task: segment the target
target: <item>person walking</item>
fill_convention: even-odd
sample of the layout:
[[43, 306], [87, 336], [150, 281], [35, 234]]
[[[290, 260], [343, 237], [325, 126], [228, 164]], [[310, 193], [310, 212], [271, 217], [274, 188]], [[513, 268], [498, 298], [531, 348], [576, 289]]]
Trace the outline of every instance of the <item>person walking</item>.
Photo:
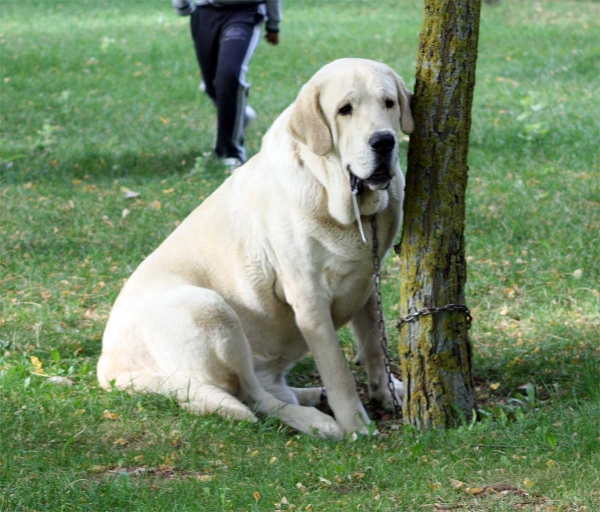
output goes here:
[[279, 25], [281, 18], [281, 0], [171, 0], [179, 15], [191, 15], [191, 31], [197, 59], [203, 79], [201, 86], [216, 106], [218, 125], [215, 152], [227, 167], [234, 168], [245, 162], [247, 157], [244, 145], [244, 132], [246, 125], [256, 117], [256, 113], [247, 104], [249, 86], [245, 78], [250, 60], [260, 41], [262, 23], [266, 21], [266, 40], [273, 45], [279, 45]]

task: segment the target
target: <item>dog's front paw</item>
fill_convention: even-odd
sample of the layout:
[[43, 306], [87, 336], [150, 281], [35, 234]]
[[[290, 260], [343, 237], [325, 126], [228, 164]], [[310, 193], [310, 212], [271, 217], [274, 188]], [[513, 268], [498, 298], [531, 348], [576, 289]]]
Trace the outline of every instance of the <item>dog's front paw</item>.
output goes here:
[[358, 400], [354, 407], [351, 407], [334, 410], [336, 420], [345, 433], [352, 434], [356, 433], [362, 435], [369, 436], [375, 427], [375, 425], [370, 419], [366, 411], [361, 403]]

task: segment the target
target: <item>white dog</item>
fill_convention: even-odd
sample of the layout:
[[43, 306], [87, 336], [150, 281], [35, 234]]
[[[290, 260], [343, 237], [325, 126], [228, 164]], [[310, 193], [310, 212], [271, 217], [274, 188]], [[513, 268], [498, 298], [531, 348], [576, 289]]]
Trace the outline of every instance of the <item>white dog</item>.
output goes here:
[[[358, 343], [358, 358], [367, 370], [369, 395], [387, 407], [393, 406], [383, 359], [375, 305], [371, 229], [365, 229], [368, 243], [363, 243], [353, 207], [350, 178], [362, 183], [363, 192], [357, 197], [363, 225], [370, 228], [369, 216], [377, 215], [380, 258], [386, 255], [401, 225], [404, 180], [398, 164], [397, 130], [410, 134], [413, 129], [409, 92], [401, 78], [385, 64], [361, 59], [341, 59], [325, 66], [302, 88], [295, 102], [279, 116], [263, 139], [261, 152], [240, 168], [207, 199], [133, 272], [113, 307], [103, 339], [98, 375], [100, 385], [176, 395], [182, 405], [199, 414], [216, 413], [226, 417], [256, 421], [253, 410], [278, 418], [299, 431], [340, 438], [346, 432], [368, 432], [369, 419], [357, 394], [355, 381], [340, 346], [335, 330], [350, 322]], [[323, 398], [323, 388], [295, 389], [286, 384], [286, 372], [310, 351], [314, 356], [334, 418], [314, 408]], [[402, 395], [402, 384], [394, 379], [398, 400]]]

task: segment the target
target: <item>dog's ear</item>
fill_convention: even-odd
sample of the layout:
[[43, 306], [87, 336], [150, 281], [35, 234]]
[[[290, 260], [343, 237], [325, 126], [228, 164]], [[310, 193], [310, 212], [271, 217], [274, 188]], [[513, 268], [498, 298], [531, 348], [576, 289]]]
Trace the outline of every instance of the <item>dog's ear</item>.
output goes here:
[[305, 145], [314, 153], [320, 156], [324, 156], [333, 150], [333, 143], [331, 133], [319, 103], [319, 99], [320, 91], [318, 86], [309, 83], [303, 86], [294, 104], [289, 122], [289, 129], [293, 138], [299, 142]]
[[398, 99], [401, 109], [401, 129], [406, 134], [411, 134], [414, 129], [414, 122], [410, 105], [413, 94], [409, 90], [403, 80], [397, 73], [393, 72], [397, 87]]

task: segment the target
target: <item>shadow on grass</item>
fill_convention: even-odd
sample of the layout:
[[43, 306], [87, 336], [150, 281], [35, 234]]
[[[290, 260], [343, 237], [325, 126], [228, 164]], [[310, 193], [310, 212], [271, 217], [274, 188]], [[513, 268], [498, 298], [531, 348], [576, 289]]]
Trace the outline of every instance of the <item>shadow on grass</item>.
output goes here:
[[[116, 179], [142, 179], [163, 178], [178, 174], [183, 176], [191, 171], [197, 158], [204, 154], [200, 149], [193, 151], [183, 151], [178, 150], [165, 154], [157, 154], [144, 152], [104, 153], [77, 153], [69, 155], [66, 159], [56, 160], [52, 153], [41, 153], [24, 159], [8, 160], [0, 164], [4, 167], [0, 180], [3, 185], [16, 185], [32, 181], [51, 184], [70, 183], [75, 179], [81, 179], [98, 184], [110, 182]], [[223, 167], [214, 155], [206, 158], [204, 168], [205, 178], [223, 179]]]
[[[539, 399], [553, 401], [576, 399], [577, 400], [600, 400], [600, 382], [597, 377], [600, 373], [600, 353], [592, 347], [574, 342], [549, 339], [544, 345], [523, 351], [514, 347], [500, 352], [493, 350], [487, 353], [485, 357], [478, 355], [475, 360], [475, 378], [479, 388], [482, 402], [502, 402], [512, 397], [517, 393], [525, 394], [527, 386], [533, 386]], [[493, 383], [501, 383], [496, 390], [489, 386]]]

